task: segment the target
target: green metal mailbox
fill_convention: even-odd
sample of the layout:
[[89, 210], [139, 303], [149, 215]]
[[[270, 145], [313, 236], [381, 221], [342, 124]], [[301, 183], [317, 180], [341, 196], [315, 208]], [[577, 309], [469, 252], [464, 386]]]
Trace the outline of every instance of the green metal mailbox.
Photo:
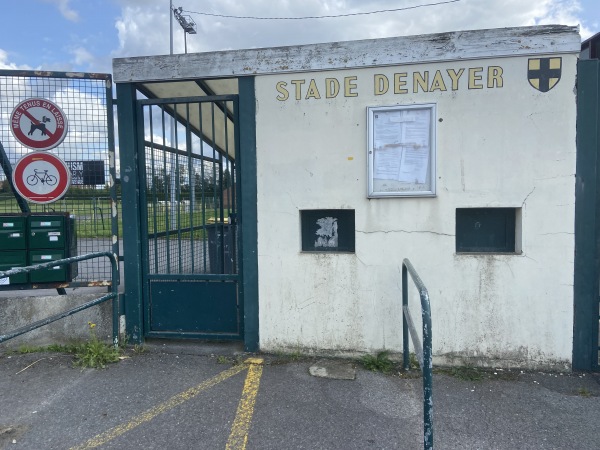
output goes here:
[[[0, 271], [42, 263], [70, 257], [77, 255], [77, 241], [75, 219], [67, 213], [28, 213], [16, 214], [0, 214]], [[76, 262], [70, 264], [31, 272], [0, 279], [0, 285], [53, 282], [69, 282], [78, 275], [78, 266]]]
[[[67, 213], [44, 214], [33, 213], [28, 218], [28, 264], [36, 264], [77, 256], [77, 241], [75, 223], [75, 219]], [[72, 264], [30, 272], [29, 278], [31, 283], [52, 282], [68, 282], [77, 276], [78, 272], [77, 262]]]
[[[27, 215], [23, 214], [5, 214], [0, 217], [0, 271], [10, 270], [11, 268], [23, 267], [27, 265], [27, 234], [26, 229], [27, 219]], [[27, 274], [20, 274], [5, 278], [0, 278], [0, 285], [17, 284], [27, 283]]]
[[[31, 283], [58, 282], [67, 281], [68, 277], [68, 273], [67, 266], [63, 265], [52, 268], [39, 270], [30, 272], [29, 277]], [[29, 250], [29, 265], [39, 264], [53, 261], [65, 258], [65, 253], [63, 250], [44, 249], [40, 250]]]
[[29, 249], [65, 249], [67, 240], [67, 231], [66, 224], [68, 221], [68, 216], [64, 215], [33, 215], [29, 217]]
[[[27, 248], [26, 239], [26, 215], [18, 214], [12, 215], [4, 215], [0, 216], [0, 250], [24, 250]], [[2, 261], [0, 255], [0, 264]]]
[[[25, 250], [12, 250], [10, 251], [4, 251], [0, 252], [0, 271], [6, 271], [15, 268], [27, 266], [27, 254]], [[0, 285], [10, 285], [27, 283], [28, 279], [27, 274], [23, 273], [4, 278], [0, 278]]]

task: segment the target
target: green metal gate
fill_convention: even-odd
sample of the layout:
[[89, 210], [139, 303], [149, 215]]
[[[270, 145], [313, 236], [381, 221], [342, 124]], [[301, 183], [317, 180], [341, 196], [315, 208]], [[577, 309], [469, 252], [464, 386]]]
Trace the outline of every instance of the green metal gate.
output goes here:
[[241, 282], [241, 265], [238, 259], [238, 214], [237, 201], [240, 186], [236, 164], [239, 147], [237, 120], [238, 95], [137, 100], [138, 134], [138, 146], [140, 193], [142, 279], [144, 302], [144, 334], [148, 337], [174, 337], [240, 339], [243, 334]]
[[574, 330], [573, 343], [573, 368], [577, 370], [600, 370], [599, 320], [600, 310], [599, 302], [600, 298], [600, 59], [589, 59], [578, 61], [577, 86], [577, 154], [575, 220]]

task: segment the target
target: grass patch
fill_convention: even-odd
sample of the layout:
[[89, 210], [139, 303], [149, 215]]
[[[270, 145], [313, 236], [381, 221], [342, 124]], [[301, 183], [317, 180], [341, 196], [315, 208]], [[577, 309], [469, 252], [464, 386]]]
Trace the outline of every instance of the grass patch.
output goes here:
[[[83, 368], [105, 368], [107, 364], [118, 362], [121, 355], [122, 349], [113, 347], [113, 345], [100, 341], [95, 334], [91, 332], [89, 341], [64, 345], [56, 344], [52, 344], [48, 346], [22, 346], [14, 353], [21, 354], [29, 354], [43, 352], [52, 352], [74, 355], [74, 365]], [[135, 353], [141, 353], [143, 350], [133, 348]], [[91, 324], [90, 328], [92, 331], [95, 324]]]
[[27, 354], [45, 352], [50, 352], [63, 353], [74, 354], [78, 352], [83, 343], [73, 343], [65, 345], [57, 344], [53, 344], [46, 346], [35, 346], [23, 345], [13, 352], [17, 354]]
[[592, 394], [587, 388], [583, 387], [582, 387], [578, 389], [577, 394], [578, 395], [581, 397], [588, 398], [592, 396]]
[[385, 374], [389, 374], [394, 368], [395, 364], [389, 357], [389, 351], [382, 351], [374, 355], [365, 355], [361, 357], [360, 361], [364, 368], [371, 371], [384, 373]]
[[21, 345], [16, 352], [16, 353], [21, 354], [26, 354], [42, 352], [47, 351], [47, 347], [36, 347], [25, 345]]
[[74, 365], [83, 368], [105, 368], [107, 364], [118, 362], [121, 354], [121, 349], [110, 344], [100, 341], [97, 336], [95, 328], [96, 324], [88, 321], [90, 337], [88, 341], [80, 344], [70, 349], [75, 356]]
[[71, 344], [63, 345], [57, 344], [53, 344], [46, 347], [46, 351], [62, 353], [66, 353], [75, 354], [78, 352], [82, 345], [85, 345], [82, 343], [73, 343]]
[[133, 353], [140, 355], [146, 352], [146, 348], [142, 345], [138, 344], [135, 344], [132, 349]]
[[217, 355], [216, 360], [217, 364], [223, 364], [238, 365], [243, 363], [244, 357], [240, 355], [232, 356]]
[[81, 345], [81, 346], [75, 354], [75, 361], [73, 365], [84, 368], [105, 368], [107, 364], [114, 363], [119, 361], [120, 352], [118, 348], [95, 339]]
[[304, 354], [299, 348], [294, 351], [290, 352], [280, 351], [275, 352], [276, 360], [272, 361], [271, 364], [283, 364], [293, 362], [297, 362], [308, 359], [308, 355]]
[[442, 368], [436, 369], [435, 373], [439, 373], [451, 376], [460, 380], [465, 381], [482, 381], [485, 377], [485, 372], [481, 369], [471, 366], [459, 366], [461, 367]]
[[285, 357], [291, 361], [299, 361], [303, 356], [299, 349], [285, 355]]
[[416, 370], [420, 369], [420, 366], [419, 361], [415, 353], [410, 353], [409, 356], [409, 370]]

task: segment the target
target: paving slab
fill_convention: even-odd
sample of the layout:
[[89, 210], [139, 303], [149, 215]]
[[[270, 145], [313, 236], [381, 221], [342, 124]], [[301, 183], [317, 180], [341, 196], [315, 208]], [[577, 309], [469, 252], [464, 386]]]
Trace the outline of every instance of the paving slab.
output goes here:
[[312, 376], [340, 380], [354, 380], [356, 377], [355, 363], [346, 361], [327, 359], [321, 359], [309, 367], [309, 372]]

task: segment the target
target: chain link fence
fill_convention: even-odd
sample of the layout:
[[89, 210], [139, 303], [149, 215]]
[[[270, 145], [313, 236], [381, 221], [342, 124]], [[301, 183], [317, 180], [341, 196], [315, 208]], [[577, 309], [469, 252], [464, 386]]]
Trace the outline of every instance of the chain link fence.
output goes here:
[[[82, 255], [94, 252], [111, 251], [119, 254], [119, 236], [121, 232], [119, 192], [120, 187], [117, 181], [114, 136], [112, 85], [111, 74], [45, 72], [0, 70], [0, 142], [4, 148], [5, 158], [13, 169], [19, 159], [33, 150], [22, 145], [12, 134], [10, 119], [14, 109], [22, 101], [36, 98], [49, 100], [59, 106], [68, 120], [68, 131], [64, 140], [56, 147], [48, 151], [62, 159], [70, 170], [71, 185], [65, 194], [57, 201], [47, 204], [26, 203], [15, 194], [4, 170], [0, 170], [0, 214], [19, 213], [26, 209], [33, 213], [68, 213], [75, 219], [77, 239], [77, 254]], [[77, 276], [69, 283], [69, 287], [103, 285], [111, 282], [111, 265], [105, 258], [80, 263]]]

